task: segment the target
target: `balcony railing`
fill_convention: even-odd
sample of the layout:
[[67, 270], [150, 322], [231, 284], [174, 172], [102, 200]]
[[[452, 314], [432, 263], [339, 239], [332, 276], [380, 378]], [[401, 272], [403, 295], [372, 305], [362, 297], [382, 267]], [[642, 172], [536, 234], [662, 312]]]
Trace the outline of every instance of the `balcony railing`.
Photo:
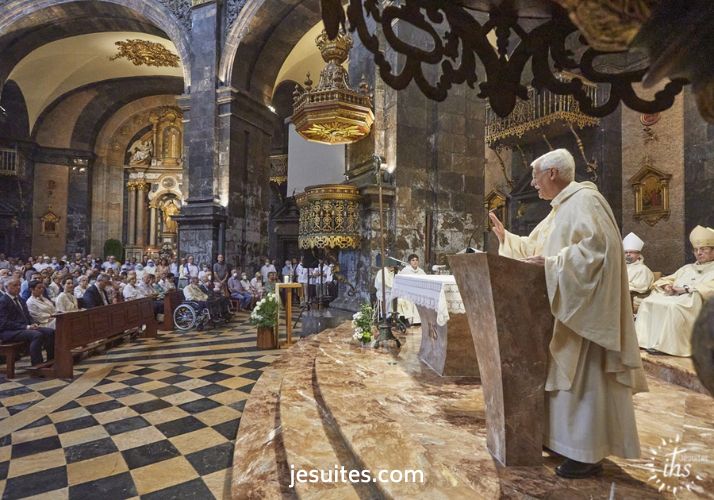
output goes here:
[[6, 175], [13, 176], [17, 175], [18, 171], [18, 154], [16, 149], [0, 148], [0, 175]]

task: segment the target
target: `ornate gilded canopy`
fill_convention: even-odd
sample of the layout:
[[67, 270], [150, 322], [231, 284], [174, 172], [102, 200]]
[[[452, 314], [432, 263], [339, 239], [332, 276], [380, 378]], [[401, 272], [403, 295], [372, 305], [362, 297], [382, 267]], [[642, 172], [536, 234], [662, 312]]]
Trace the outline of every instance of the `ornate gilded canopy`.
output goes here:
[[314, 89], [308, 72], [305, 88], [296, 87], [294, 95], [294, 113], [292, 117], [296, 130], [301, 136], [310, 141], [329, 144], [347, 144], [356, 142], [368, 135], [374, 120], [372, 109], [372, 101], [366, 83], [361, 84], [359, 90], [352, 89], [349, 84], [349, 75], [342, 65], [347, 59], [353, 40], [347, 33], [341, 33], [333, 40], [329, 40], [324, 30], [316, 39], [316, 43], [326, 64], [325, 68], [321, 71], [319, 83]]

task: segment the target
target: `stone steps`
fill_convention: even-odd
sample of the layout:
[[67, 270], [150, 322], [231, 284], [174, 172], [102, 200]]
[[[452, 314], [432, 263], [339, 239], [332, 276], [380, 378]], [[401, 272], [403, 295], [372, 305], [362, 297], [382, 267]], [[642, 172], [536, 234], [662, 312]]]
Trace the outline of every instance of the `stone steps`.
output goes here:
[[651, 354], [641, 351], [642, 355], [643, 365], [646, 373], [667, 383], [675, 385], [703, 394], [710, 395], [709, 391], [703, 386], [696, 373], [691, 359], [671, 356], [660, 354]]

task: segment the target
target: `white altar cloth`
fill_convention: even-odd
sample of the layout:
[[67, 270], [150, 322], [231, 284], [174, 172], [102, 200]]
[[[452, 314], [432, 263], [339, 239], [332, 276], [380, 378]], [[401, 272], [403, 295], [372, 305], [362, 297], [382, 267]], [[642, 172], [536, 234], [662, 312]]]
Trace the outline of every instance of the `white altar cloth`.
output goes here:
[[418, 275], [396, 274], [392, 289], [392, 298], [400, 297], [408, 300], [417, 305], [437, 312], [437, 325], [442, 326], [446, 325], [450, 318], [449, 313], [460, 314], [465, 314], [463, 302], [454, 277], [450, 275]]

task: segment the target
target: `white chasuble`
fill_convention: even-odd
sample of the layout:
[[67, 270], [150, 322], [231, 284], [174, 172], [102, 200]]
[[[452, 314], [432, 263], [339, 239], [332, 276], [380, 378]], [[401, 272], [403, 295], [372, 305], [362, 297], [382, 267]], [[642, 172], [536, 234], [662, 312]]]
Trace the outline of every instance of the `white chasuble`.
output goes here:
[[650, 269], [645, 265], [642, 258], [630, 264], [627, 264], [627, 271], [630, 291], [638, 293], [644, 293], [648, 291], [654, 282], [654, 275]]
[[[417, 309], [414, 303], [408, 300], [401, 298], [399, 298], [397, 302], [397, 307], [399, 315], [407, 319], [412, 325], [417, 324], [421, 324], [421, 320]], [[409, 265], [400, 270], [398, 274], [419, 275], [426, 275], [425, 271], [418, 267], [414, 269]]]
[[[687, 357], [691, 356], [691, 338], [693, 326], [705, 301], [714, 297], [714, 261], [702, 264], [688, 264], [679, 269], [675, 274], [662, 278], [655, 283], [655, 290], [639, 305], [636, 327], [639, 345], [644, 348], [654, 349], [671, 355]], [[664, 295], [663, 288], [666, 284], [681, 287], [688, 286], [691, 293], [675, 296]]]
[[541, 255], [545, 257], [545, 275], [551, 311], [555, 319], [552, 339], [549, 346], [548, 376], [546, 382], [546, 409], [547, 419], [544, 440], [545, 445], [566, 457], [583, 462], [594, 463], [609, 455], [631, 458], [639, 458], [640, 450], [631, 394], [647, 390], [632, 317], [628, 281], [619, 229], [609, 206], [594, 184], [572, 182], [551, 201], [552, 211], [527, 237], [519, 237], [508, 232], [498, 252], [505, 257], [518, 258]]

